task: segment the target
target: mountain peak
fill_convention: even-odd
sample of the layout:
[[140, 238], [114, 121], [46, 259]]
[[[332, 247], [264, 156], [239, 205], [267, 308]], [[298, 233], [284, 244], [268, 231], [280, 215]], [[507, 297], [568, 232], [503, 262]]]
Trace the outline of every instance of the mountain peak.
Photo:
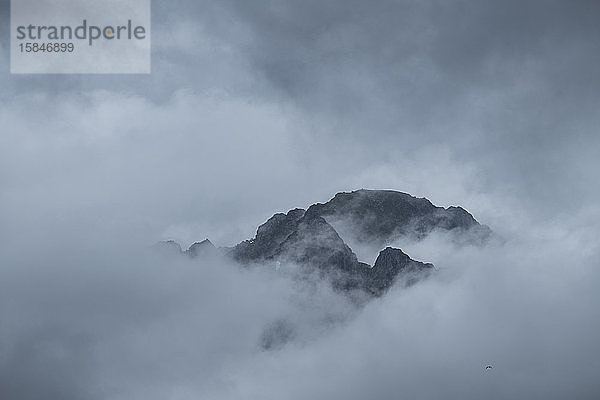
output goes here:
[[185, 253], [192, 258], [209, 253], [213, 252], [217, 249], [209, 239], [205, 239], [200, 242], [196, 242], [191, 245]]
[[403, 280], [402, 285], [406, 287], [412, 285], [418, 281], [427, 277], [434, 269], [433, 264], [416, 261], [412, 259], [400, 249], [391, 247], [387, 247], [380, 252], [373, 267], [369, 272], [367, 282], [367, 287], [368, 291], [375, 295], [380, 295], [389, 289], [399, 279]]
[[433, 205], [427, 198], [418, 198], [406, 193], [390, 190], [373, 190], [361, 189], [353, 192], [339, 192], [328, 202], [314, 204], [306, 211], [306, 215], [322, 216], [331, 224], [335, 226], [345, 225], [350, 227], [349, 232], [351, 241], [355, 242], [376, 244], [381, 247], [403, 236], [419, 240], [425, 237], [434, 230], [452, 231], [460, 236], [467, 231], [474, 231], [476, 235], [469, 235], [469, 240], [485, 241], [490, 233], [489, 228], [481, 225], [467, 211], [460, 207], [450, 207], [446, 209]]
[[[400, 249], [387, 246], [381, 251], [372, 267], [359, 261], [356, 255], [341, 236], [346, 237], [352, 243], [359, 242], [382, 248], [402, 235], [419, 241], [436, 229], [451, 232], [469, 242], [476, 238], [481, 241], [485, 240], [490, 231], [487, 227], [479, 224], [471, 214], [461, 207], [453, 206], [446, 208], [435, 206], [427, 198], [418, 198], [406, 193], [390, 190], [360, 190], [337, 193], [329, 202], [312, 204], [308, 209], [296, 208], [284, 213], [277, 213], [258, 227], [254, 238], [242, 242], [231, 248], [224, 249], [227, 255], [243, 265], [266, 262], [288, 262], [302, 267], [300, 271], [317, 271], [320, 275], [329, 279], [335, 289], [345, 291], [360, 289], [374, 296], [383, 295], [395, 282], [406, 287], [431, 274], [434, 269], [432, 264], [415, 261]], [[191, 246], [185, 253], [195, 257], [215, 251], [214, 245], [207, 239]], [[342, 236], [337, 229], [348, 228]]]

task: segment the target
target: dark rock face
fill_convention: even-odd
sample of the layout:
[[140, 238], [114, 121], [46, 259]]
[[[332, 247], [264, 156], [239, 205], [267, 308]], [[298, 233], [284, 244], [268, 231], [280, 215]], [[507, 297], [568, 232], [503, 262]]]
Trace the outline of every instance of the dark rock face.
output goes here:
[[244, 241], [235, 246], [229, 254], [236, 260], [243, 263], [256, 262], [273, 259], [276, 253], [281, 251], [280, 247], [288, 238], [293, 233], [297, 231], [300, 221], [304, 215], [304, 210], [300, 209], [293, 209], [286, 214], [280, 213], [276, 214], [259, 227], [256, 235], [254, 239]]
[[333, 227], [320, 217], [304, 218], [299, 223], [296, 231], [289, 235], [287, 239], [281, 244], [274, 255], [276, 259], [286, 262], [290, 262], [308, 267], [317, 269], [320, 274], [330, 280], [334, 288], [341, 290], [357, 289], [361, 287], [364, 274], [371, 266], [359, 262], [355, 254], [340, 237]]
[[[354, 192], [336, 194], [334, 198], [324, 204], [316, 203], [306, 210], [297, 208], [285, 213], [277, 213], [258, 228], [255, 238], [241, 242], [232, 248], [219, 249], [224, 253], [243, 265], [267, 262], [292, 263], [301, 267], [301, 271], [316, 272], [330, 281], [334, 289], [342, 291], [361, 290], [373, 296], [380, 296], [396, 283], [406, 287], [430, 275], [434, 270], [434, 265], [413, 260], [401, 250], [389, 247], [380, 252], [373, 267], [358, 261], [357, 256], [344, 241], [333, 226], [335, 221], [342, 221], [351, 227], [352, 239], [362, 243], [380, 246], [399, 236], [407, 236], [419, 240], [434, 230], [452, 231], [467, 242], [484, 241], [491, 232], [487, 227], [479, 224], [467, 211], [460, 207], [437, 208], [429, 200], [394, 191], [359, 190]], [[208, 239], [191, 246], [185, 253], [193, 258], [214, 253], [218, 251]], [[176, 248], [172, 243], [167, 242], [169, 248]]]
[[185, 252], [188, 256], [193, 258], [205, 255], [214, 254], [217, 250], [211, 241], [207, 239], [200, 242], [193, 243]]
[[317, 215], [323, 217], [331, 223], [335, 221], [342, 222], [353, 228], [349, 232], [357, 242], [383, 245], [400, 236], [407, 236], [417, 239], [421, 239], [434, 230], [456, 231], [466, 237], [465, 232], [473, 232], [467, 237], [474, 238], [478, 241], [485, 240], [490, 233], [489, 227], [480, 225], [467, 211], [460, 207], [452, 207], [444, 208], [435, 206], [428, 200], [424, 198], [417, 198], [405, 193], [386, 190], [359, 190], [348, 193], [337, 193], [333, 199], [324, 204], [318, 203], [311, 206], [307, 211], [307, 215]]
[[365, 288], [370, 293], [374, 295], [380, 295], [384, 293], [399, 279], [403, 279], [403, 286], [410, 286], [418, 281], [427, 277], [434, 271], [434, 266], [430, 263], [424, 263], [413, 260], [401, 250], [392, 247], [388, 247], [379, 253], [374, 265], [370, 270], [367, 276]]
[[425, 264], [412, 260], [400, 250], [389, 248], [381, 252], [373, 268], [366, 264], [358, 261], [356, 255], [341, 238], [333, 227], [322, 217], [315, 212], [313, 206], [306, 212], [301, 209], [292, 210], [286, 214], [276, 214], [258, 228], [256, 238], [238, 244], [229, 253], [235, 260], [244, 264], [269, 261], [289, 262], [317, 270], [321, 275], [329, 279], [335, 289], [347, 291], [361, 289], [372, 295], [381, 295], [394, 283], [399, 275], [411, 276], [407, 284], [412, 284], [434, 267], [430, 264]]
[[333, 227], [322, 218], [317, 216], [305, 216], [304, 210], [296, 209], [284, 214], [276, 214], [258, 228], [256, 238], [241, 243], [234, 247], [229, 253], [235, 260], [244, 264], [269, 261], [288, 262], [318, 270], [321, 274], [330, 278], [334, 287], [341, 289], [359, 288], [362, 275], [361, 271], [371, 267], [366, 264], [360, 263], [354, 253], [340, 237]]
[[296, 263], [309, 263], [324, 270], [328, 270], [337, 269], [349, 272], [353, 270], [358, 262], [357, 258], [350, 248], [346, 245], [333, 228], [322, 217], [304, 218], [298, 223], [297, 228], [277, 248], [273, 257]]

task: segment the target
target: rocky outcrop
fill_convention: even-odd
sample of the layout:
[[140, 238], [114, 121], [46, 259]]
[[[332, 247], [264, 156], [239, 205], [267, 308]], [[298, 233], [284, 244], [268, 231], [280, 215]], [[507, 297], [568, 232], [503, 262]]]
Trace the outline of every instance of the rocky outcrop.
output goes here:
[[215, 254], [217, 251], [217, 249], [209, 239], [205, 239], [204, 241], [198, 242], [193, 243], [185, 252], [186, 255], [193, 258], [199, 257], [201, 256]]
[[263, 224], [259, 226], [255, 238], [241, 242], [228, 252], [237, 261], [244, 263], [259, 262], [272, 259], [277, 252], [281, 252], [281, 246], [288, 238], [292, 233], [296, 232], [303, 217], [305, 210], [301, 209], [289, 210], [288, 214], [278, 213], [273, 216]]
[[[316, 203], [306, 210], [297, 208], [284, 213], [275, 214], [259, 227], [254, 238], [244, 241], [233, 247], [218, 249], [223, 253], [243, 265], [269, 262], [299, 265], [302, 271], [316, 272], [330, 281], [335, 290], [348, 291], [361, 290], [373, 296], [380, 296], [395, 284], [406, 287], [430, 275], [434, 270], [434, 265], [413, 260], [400, 249], [388, 247], [381, 251], [373, 266], [360, 262], [355, 254], [334, 228], [338, 223], [348, 227], [344, 232], [353, 241], [382, 247], [396, 238], [404, 236], [419, 240], [436, 230], [451, 232], [458, 238], [470, 243], [475, 242], [483, 243], [491, 235], [489, 228], [480, 224], [463, 208], [454, 206], [446, 208], [438, 207], [425, 198], [417, 198], [405, 193], [385, 190], [360, 190], [348, 193], [339, 193], [327, 203]], [[184, 253], [193, 258], [213, 254], [219, 250], [207, 239], [191, 246]], [[176, 250], [174, 242], [163, 242], [166, 247]]]
[[336, 194], [333, 199], [323, 204], [319, 203], [313, 205], [306, 211], [306, 215], [314, 215], [322, 217], [335, 226], [339, 224], [348, 227], [344, 231], [352, 241], [377, 245], [381, 247], [400, 237], [408, 237], [418, 240], [422, 239], [434, 230], [451, 231], [462, 241], [484, 242], [489, 237], [491, 232], [489, 228], [478, 223], [471, 214], [462, 208], [453, 206], [446, 208], [434, 206], [428, 199], [418, 198], [405, 193], [387, 190], [359, 190], [354, 192]]
[[396, 248], [388, 247], [379, 253], [374, 265], [368, 272], [365, 284], [365, 289], [370, 293], [374, 295], [380, 295], [386, 292], [392, 285], [396, 284], [401, 280], [401, 286], [407, 287], [412, 285], [418, 281], [427, 277], [434, 271], [434, 266], [430, 263], [424, 263], [413, 260], [401, 250]]

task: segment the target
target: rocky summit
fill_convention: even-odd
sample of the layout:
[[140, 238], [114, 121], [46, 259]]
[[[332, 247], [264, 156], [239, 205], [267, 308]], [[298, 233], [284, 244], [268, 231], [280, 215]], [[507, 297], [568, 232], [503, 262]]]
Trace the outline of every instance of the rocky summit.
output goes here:
[[[338, 193], [329, 202], [313, 204], [307, 209], [296, 208], [284, 213], [275, 214], [259, 227], [254, 238], [244, 241], [233, 247], [219, 249], [228, 257], [243, 265], [263, 263], [290, 263], [298, 266], [304, 271], [316, 272], [330, 281], [335, 290], [346, 291], [361, 290], [372, 296], [380, 296], [393, 285], [409, 286], [428, 276], [435, 270], [432, 264], [413, 260], [400, 249], [387, 247], [380, 252], [373, 266], [359, 261], [356, 255], [333, 226], [343, 226], [346, 238], [354, 243], [363, 243], [380, 248], [403, 236], [418, 241], [435, 231], [450, 232], [452, 237], [464, 242], [483, 243], [490, 237], [491, 229], [478, 223], [473, 216], [461, 207], [438, 208], [425, 198], [417, 198], [405, 193], [388, 190], [360, 190], [347, 193]], [[200, 257], [218, 251], [209, 240], [193, 244], [185, 253], [191, 257]], [[175, 243], [167, 242], [167, 247], [174, 249]]]
[[348, 239], [361, 243], [376, 244], [383, 246], [401, 237], [408, 237], [418, 240], [422, 239], [435, 230], [440, 231], [451, 232], [454, 238], [464, 242], [468, 241], [480, 243], [488, 239], [491, 233], [490, 229], [486, 226], [479, 224], [471, 214], [461, 207], [452, 206], [447, 208], [434, 206], [427, 198], [418, 198], [405, 193], [388, 190], [363, 190], [336, 194], [333, 199], [323, 204], [318, 203], [309, 207], [306, 214], [321, 216], [334, 225], [347, 226]]

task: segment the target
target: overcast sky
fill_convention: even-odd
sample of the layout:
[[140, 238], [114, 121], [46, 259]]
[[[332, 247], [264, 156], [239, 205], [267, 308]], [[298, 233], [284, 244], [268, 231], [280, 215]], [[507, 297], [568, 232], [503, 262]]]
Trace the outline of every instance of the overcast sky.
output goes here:
[[[164, 213], [183, 212], [187, 221], [206, 198], [225, 197], [229, 203], [233, 194], [212, 187], [211, 179], [227, 179], [229, 186], [238, 188], [235, 202], [252, 208], [241, 213], [260, 212], [323, 200], [337, 191], [365, 186], [411, 190], [440, 203], [460, 203], [482, 213], [465, 193], [441, 194], [426, 183], [410, 186], [411, 173], [396, 166], [404, 160], [440, 165], [439, 152], [458, 168], [473, 169], [468, 190], [484, 192], [508, 191], [532, 210], [554, 214], [568, 208], [590, 205], [598, 193], [594, 187], [599, 178], [595, 162], [599, 138], [595, 129], [598, 124], [600, 42], [599, 5], [593, 1], [442, 1], [396, 1], [364, 2], [277, 1], [260, 3], [186, 1], [153, 3], [153, 73], [148, 76], [103, 75], [14, 76], [8, 75], [8, 6], [3, 1], [2, 110], [16, 119], [4, 139], [13, 158], [3, 171], [15, 170], [14, 162], [32, 164], [32, 160], [19, 154], [25, 141], [41, 133], [19, 132], [26, 115], [15, 116], [15, 109], [33, 113], [27, 120], [41, 120], [47, 131], [97, 118], [94, 125], [105, 137], [84, 132], [64, 140], [68, 155], [46, 146], [44, 154], [36, 154], [37, 163], [79, 163], [81, 178], [106, 173], [107, 158], [118, 158], [123, 173], [142, 180], [143, 167], [134, 172], [136, 156], [147, 162], [148, 175], [168, 175], [163, 180], [193, 180], [196, 184], [177, 193], [164, 190], [161, 180], [141, 184], [156, 195], [186, 199], [189, 204], [163, 204]], [[363, 176], [376, 168], [388, 168], [398, 182], [379, 182]], [[162, 122], [173, 128], [152, 134], [154, 109], [163, 110]], [[105, 150], [79, 142], [83, 136], [100, 141]], [[109, 196], [127, 196], [133, 191], [109, 190]], [[434, 178], [448, 183], [445, 167]], [[215, 155], [215, 161], [198, 156], [205, 151]], [[100, 152], [95, 160], [84, 155], [87, 151]], [[56, 135], [44, 134], [44, 140], [59, 141]], [[264, 204], [257, 196], [270, 197], [271, 204]], [[110, 114], [109, 106], [120, 110], [119, 115]], [[122, 155], [108, 149], [111, 145], [122, 150]], [[126, 151], [128, 140], [138, 148]], [[135, 128], [141, 130], [140, 137], [132, 138]], [[224, 110], [218, 116], [210, 106]], [[192, 107], [194, 100], [205, 104]]]
[[[600, 323], [597, 307], [598, 263], [600, 148], [600, 1], [455, 1], [312, 1], [154, 1], [152, 5], [152, 75], [9, 75], [9, 1], [0, 3], [0, 252], [0, 388], [15, 398], [103, 398], [336, 398], [360, 398], [380, 390], [380, 398], [394, 398], [404, 388], [416, 398], [436, 398], [441, 392], [462, 399], [498, 392], [498, 398], [598, 397], [599, 349], [594, 338]], [[433, 262], [448, 273], [408, 293], [397, 293], [358, 312], [324, 287], [314, 301], [283, 278], [248, 275], [213, 266], [205, 274], [189, 266], [148, 260], [136, 250], [161, 239], [176, 239], [185, 246], [207, 237], [225, 247], [253, 236], [257, 226], [274, 213], [329, 200], [336, 192], [363, 188], [401, 190], [443, 206], [461, 205], [508, 241], [485, 249], [457, 249], [436, 238], [407, 246], [414, 258]], [[299, 335], [301, 345], [270, 354], [254, 351], [256, 331], [282, 314], [309, 328]], [[346, 321], [320, 337], [330, 304], [337, 319]], [[497, 378], [481, 377], [480, 363], [498, 361]], [[245, 334], [229, 337], [232, 325]], [[150, 270], [139, 279], [136, 270]]]

